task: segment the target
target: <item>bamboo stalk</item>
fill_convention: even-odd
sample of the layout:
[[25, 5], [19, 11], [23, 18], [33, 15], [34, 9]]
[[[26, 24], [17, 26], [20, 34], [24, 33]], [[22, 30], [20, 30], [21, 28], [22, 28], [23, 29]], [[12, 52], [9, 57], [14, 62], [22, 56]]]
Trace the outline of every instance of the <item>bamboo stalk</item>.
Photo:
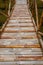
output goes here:
[[38, 32], [39, 34], [43, 36], [43, 33], [42, 32]]
[[38, 20], [38, 13], [37, 4], [36, 0], [35, 1], [35, 7], [36, 17], [37, 29], [39, 27]]
[[9, 5], [8, 14], [10, 17], [10, 13], [11, 5], [11, 0], [9, 0]]

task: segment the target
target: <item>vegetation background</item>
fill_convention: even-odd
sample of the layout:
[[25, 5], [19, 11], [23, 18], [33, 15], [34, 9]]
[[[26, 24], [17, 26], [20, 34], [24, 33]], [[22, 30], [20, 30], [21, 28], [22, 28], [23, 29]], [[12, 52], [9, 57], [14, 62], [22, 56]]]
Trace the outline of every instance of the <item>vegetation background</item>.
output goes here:
[[[9, 5], [9, 1], [11, 0], [0, 0], [0, 30], [2, 27], [2, 26], [5, 22], [7, 18], [7, 17], [2, 14], [1, 13], [2, 12], [6, 14], [7, 15], [8, 15], [8, 11], [9, 7], [8, 9]], [[11, 10], [15, 2], [12, 0], [11, 1]]]

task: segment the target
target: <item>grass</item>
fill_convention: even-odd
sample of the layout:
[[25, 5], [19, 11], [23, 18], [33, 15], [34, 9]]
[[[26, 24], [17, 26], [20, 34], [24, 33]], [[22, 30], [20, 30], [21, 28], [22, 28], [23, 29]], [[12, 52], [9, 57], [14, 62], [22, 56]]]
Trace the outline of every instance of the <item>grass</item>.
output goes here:
[[[6, 15], [8, 11], [9, 0], [0, 0], [0, 11], [4, 12]], [[8, 17], [6, 17], [0, 13], [0, 29], [1, 29], [7, 18]], [[13, 0], [12, 1], [11, 8], [12, 10], [12, 7], [14, 4]], [[6, 1], [6, 2], [5, 3], [5, 1]]]

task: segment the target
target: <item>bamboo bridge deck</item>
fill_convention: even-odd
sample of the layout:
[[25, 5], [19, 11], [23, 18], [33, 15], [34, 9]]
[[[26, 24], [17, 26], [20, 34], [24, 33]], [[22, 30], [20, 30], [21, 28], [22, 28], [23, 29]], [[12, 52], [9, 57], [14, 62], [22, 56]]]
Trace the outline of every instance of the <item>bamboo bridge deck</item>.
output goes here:
[[32, 19], [32, 17], [30, 13], [30, 9], [28, 9], [27, 2], [26, 0], [16, 0], [16, 4], [15, 5], [11, 16], [8, 23], [7, 24], [1, 36], [0, 43], [0, 65], [43, 65], [43, 57], [41, 48], [37, 33], [36, 32], [35, 24], [34, 23]]

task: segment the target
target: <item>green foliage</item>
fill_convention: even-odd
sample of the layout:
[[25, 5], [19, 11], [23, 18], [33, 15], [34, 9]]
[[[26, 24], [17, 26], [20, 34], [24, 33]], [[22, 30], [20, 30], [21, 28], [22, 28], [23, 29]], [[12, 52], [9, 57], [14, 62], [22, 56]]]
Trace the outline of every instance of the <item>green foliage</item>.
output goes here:
[[0, 26], [2, 26], [7, 18], [3, 15], [0, 14]]
[[[4, 12], [6, 15], [8, 12], [9, 0], [0, 0], [0, 11]], [[7, 18], [3, 15], [0, 13], [0, 29], [5, 22]], [[13, 4], [14, 6], [14, 1], [12, 0], [10, 1], [12, 1], [11, 8], [12, 9]]]
[[[5, 4], [5, 0], [0, 0], [0, 11], [4, 12], [4, 13], [7, 13], [7, 11], [6, 8], [8, 8], [8, 0], [7, 3]], [[0, 13], [0, 29], [4, 23], [7, 18], [5, 16]], [[5, 5], [7, 5], [5, 6]]]
[[9, 0], [0, 0], [0, 9], [3, 9], [8, 8]]

